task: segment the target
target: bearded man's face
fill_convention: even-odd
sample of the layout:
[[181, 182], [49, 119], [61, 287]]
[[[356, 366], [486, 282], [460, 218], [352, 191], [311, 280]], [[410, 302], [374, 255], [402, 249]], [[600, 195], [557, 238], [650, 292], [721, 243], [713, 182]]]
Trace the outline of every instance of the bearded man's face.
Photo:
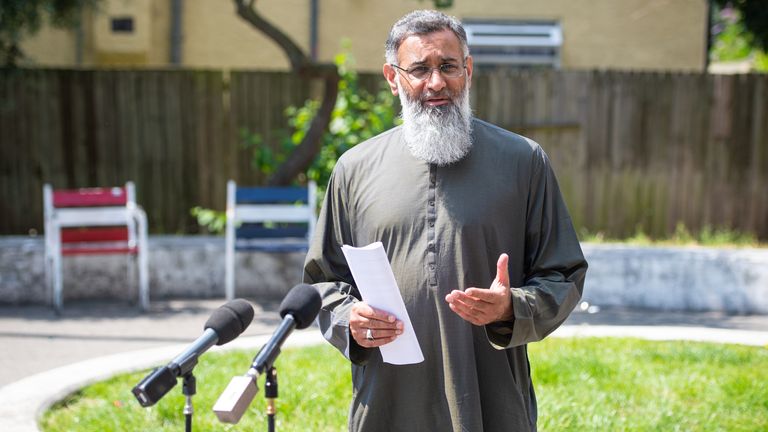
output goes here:
[[448, 29], [424, 35], [413, 35], [406, 38], [398, 49], [399, 66], [385, 65], [384, 72], [395, 94], [399, 96], [403, 110], [402, 114], [405, 141], [414, 156], [424, 161], [442, 166], [456, 162], [468, 154], [471, 148], [471, 110], [469, 106], [469, 89], [472, 70], [471, 57], [464, 57], [459, 39]]

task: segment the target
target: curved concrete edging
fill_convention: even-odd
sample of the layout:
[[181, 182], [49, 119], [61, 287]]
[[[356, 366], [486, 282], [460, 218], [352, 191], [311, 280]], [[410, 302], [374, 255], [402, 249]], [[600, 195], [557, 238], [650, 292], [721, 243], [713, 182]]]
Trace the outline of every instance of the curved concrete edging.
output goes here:
[[[113, 376], [117, 374], [146, 369], [166, 363], [187, 348], [190, 344], [179, 344], [170, 346], [129, 352], [100, 357], [57, 368], [25, 378], [0, 388], [0, 432], [39, 432], [37, 421], [49, 407], [69, 394], [87, 385]], [[264, 335], [240, 338], [224, 346], [213, 346], [211, 352], [239, 349], [251, 349], [264, 345], [271, 335]], [[323, 339], [319, 331], [315, 328], [293, 333], [285, 343], [285, 347], [296, 347], [322, 343]], [[243, 365], [243, 374], [248, 365]]]
[[[47, 371], [15, 382], [0, 389], [0, 430], [7, 432], [39, 432], [37, 421], [49, 407], [69, 394], [91, 383], [122, 373], [145, 369], [168, 361], [189, 345], [180, 344], [167, 347], [148, 349], [100, 357]], [[566, 325], [553, 332], [552, 337], [633, 337], [651, 340], [687, 340], [720, 343], [728, 343], [768, 347], [768, 331], [759, 331], [707, 328], [703, 327], [578, 325]], [[323, 343], [323, 338], [316, 328], [293, 333], [286, 342], [285, 347], [298, 347]], [[263, 335], [242, 338], [220, 347], [215, 347], [210, 351], [224, 351], [236, 349], [249, 349], [259, 347], [266, 343], [271, 335]]]

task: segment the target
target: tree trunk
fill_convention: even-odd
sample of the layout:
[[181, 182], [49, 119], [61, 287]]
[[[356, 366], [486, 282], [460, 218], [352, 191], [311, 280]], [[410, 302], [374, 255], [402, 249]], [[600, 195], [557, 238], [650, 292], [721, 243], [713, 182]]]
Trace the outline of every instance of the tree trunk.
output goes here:
[[287, 185], [299, 174], [307, 171], [322, 147], [322, 138], [329, 125], [338, 94], [339, 75], [334, 65], [332, 70], [315, 66], [305, 74], [317, 76], [318, 72], [324, 81], [324, 88], [323, 99], [319, 108], [300, 144], [294, 149], [288, 157], [267, 180], [268, 185]]
[[306, 172], [321, 149], [323, 133], [327, 130], [336, 101], [340, 77], [334, 64], [314, 63], [291, 38], [261, 16], [255, 9], [255, 1], [234, 0], [238, 15], [275, 42], [285, 53], [291, 64], [292, 71], [309, 79], [322, 79], [324, 83], [324, 93], [320, 108], [311, 123], [309, 128], [302, 141], [288, 157], [267, 180], [268, 185], [288, 185], [300, 174]]

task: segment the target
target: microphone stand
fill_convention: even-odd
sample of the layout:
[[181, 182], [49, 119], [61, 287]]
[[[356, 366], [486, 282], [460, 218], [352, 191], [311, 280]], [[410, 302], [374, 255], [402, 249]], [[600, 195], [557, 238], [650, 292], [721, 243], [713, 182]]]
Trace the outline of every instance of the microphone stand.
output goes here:
[[278, 396], [278, 391], [277, 370], [272, 366], [270, 366], [267, 372], [265, 380], [264, 392], [267, 403], [266, 409], [268, 432], [275, 432], [275, 415], [276, 413], [275, 400]]
[[196, 393], [196, 380], [191, 370], [183, 376], [182, 393], [185, 395], [186, 399], [183, 411], [185, 418], [185, 432], [192, 432], [192, 418], [194, 410], [193, 409], [192, 398]]

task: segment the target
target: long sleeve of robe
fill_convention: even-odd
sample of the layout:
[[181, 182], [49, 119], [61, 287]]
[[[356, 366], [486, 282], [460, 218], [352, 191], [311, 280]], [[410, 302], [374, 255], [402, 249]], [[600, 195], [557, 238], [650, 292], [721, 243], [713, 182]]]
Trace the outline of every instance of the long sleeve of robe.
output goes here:
[[[535, 142], [482, 121], [473, 120], [473, 147], [467, 158], [442, 168], [413, 158], [403, 141], [401, 128], [392, 129], [344, 153], [334, 169], [305, 265], [304, 281], [314, 284], [324, 300], [318, 321], [325, 338], [351, 361], [354, 386], [348, 428], [353, 431], [536, 431], [536, 401], [530, 376], [526, 344], [543, 339], [564, 321], [581, 297], [587, 266], [546, 154]], [[341, 245], [363, 246], [378, 241], [383, 243], [425, 359], [414, 366], [383, 364], [379, 350], [360, 347], [349, 334], [350, 307], [361, 298], [341, 251]], [[514, 319], [475, 327], [451, 311], [444, 298], [451, 290], [490, 286], [496, 274], [496, 261], [501, 253], [508, 253]]]

